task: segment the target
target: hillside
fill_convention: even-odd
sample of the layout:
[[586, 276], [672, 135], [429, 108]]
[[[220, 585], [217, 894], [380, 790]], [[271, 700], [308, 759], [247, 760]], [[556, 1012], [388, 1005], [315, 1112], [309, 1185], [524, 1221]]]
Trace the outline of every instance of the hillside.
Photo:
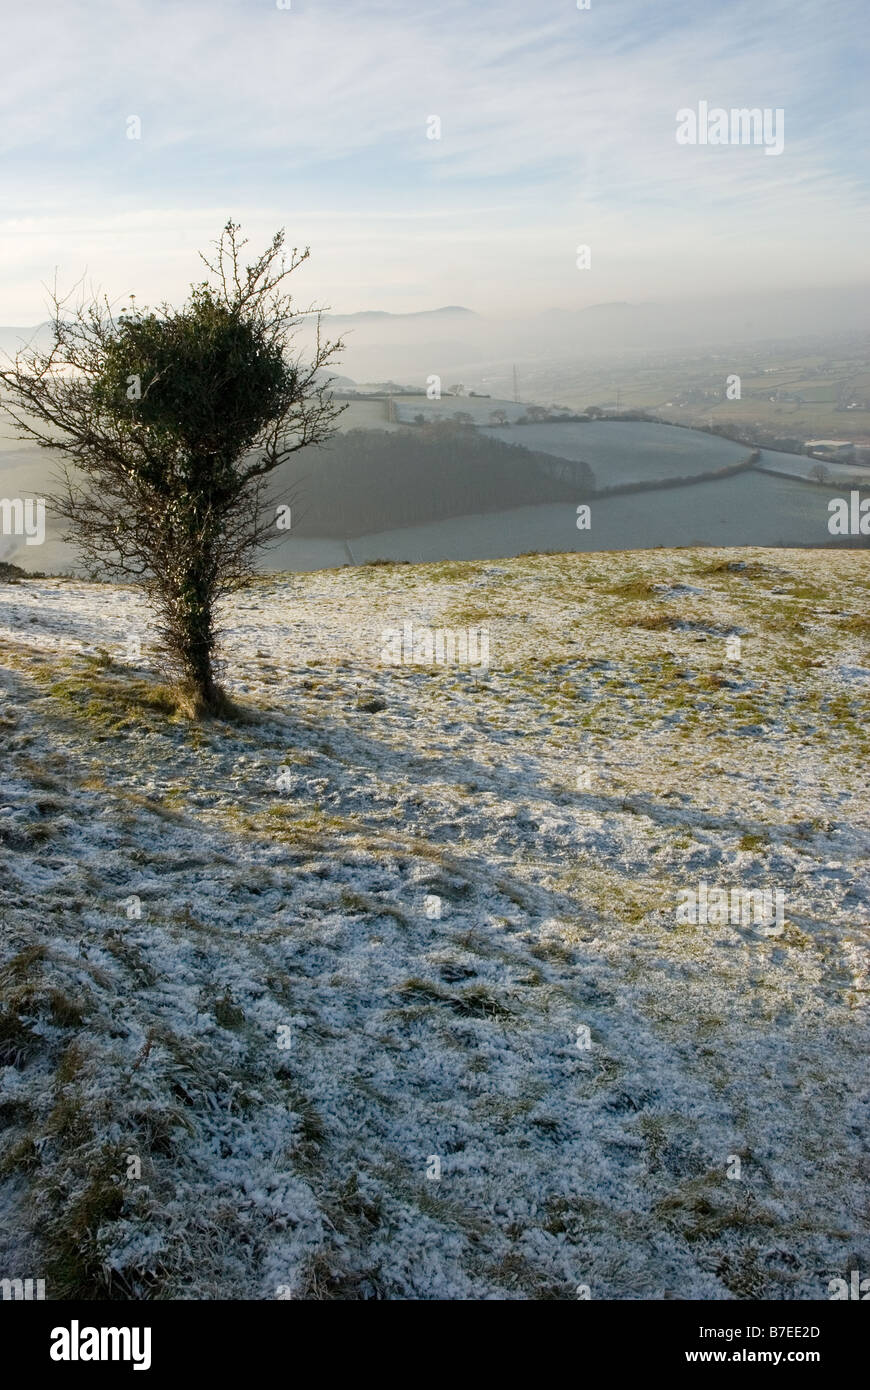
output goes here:
[[448, 518], [557, 501], [573, 503], [591, 494], [595, 478], [585, 462], [557, 459], [551, 454], [513, 448], [502, 440], [488, 438], [476, 430], [445, 422], [427, 427], [390, 432], [369, 428], [338, 433], [318, 451], [316, 464], [303, 475], [294, 458], [276, 473], [273, 494], [294, 498], [293, 535], [351, 538], [374, 532], [439, 521]]
[[[681, 550], [265, 575], [227, 607], [227, 683], [251, 722], [189, 726], [175, 717], [150, 663], [147, 617], [135, 591], [62, 579], [0, 584], [0, 732], [5, 779], [0, 804], [0, 1265], [46, 1277], [48, 1298], [577, 1298], [817, 1299], [853, 1263], [867, 1270], [865, 1074], [870, 825], [866, 705], [870, 660], [867, 557], [857, 552]], [[384, 665], [384, 631], [406, 623], [489, 631], [488, 669]], [[694, 926], [676, 920], [678, 894], [701, 883], [786, 891], [783, 923]], [[139, 635], [144, 658], [128, 663], [127, 640]], [[739, 660], [725, 639], [742, 635]]]

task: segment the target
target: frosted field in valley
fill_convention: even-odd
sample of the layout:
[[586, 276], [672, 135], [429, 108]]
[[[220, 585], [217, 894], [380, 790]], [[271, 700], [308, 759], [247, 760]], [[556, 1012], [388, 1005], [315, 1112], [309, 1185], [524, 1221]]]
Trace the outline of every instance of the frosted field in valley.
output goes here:
[[[820, 460], [812, 456], [802, 456], [761, 449], [758, 467], [780, 475], [806, 479], [811, 478], [820, 465]], [[852, 486], [865, 488], [870, 480], [870, 468], [856, 463], [825, 462], [821, 464], [827, 481], [827, 496], [838, 490]]]
[[662, 424], [639, 422], [593, 420], [586, 422], [545, 423], [504, 428], [484, 428], [482, 433], [531, 450], [588, 463], [594, 472], [596, 488], [676, 477], [692, 477], [740, 462], [750, 451], [748, 446], [699, 431]]
[[591, 499], [591, 527], [578, 531], [576, 506], [563, 503], [517, 508], [480, 515], [470, 515], [356, 537], [345, 547], [341, 542], [293, 537], [267, 554], [264, 563], [277, 569], [301, 569], [337, 564], [352, 557], [356, 563], [386, 558], [413, 561], [462, 560], [487, 556], [511, 556], [533, 551], [570, 550], [602, 552], [686, 544], [729, 545], [823, 545], [830, 542], [828, 501], [839, 492], [754, 470], [712, 481], [641, 493]]
[[[382, 558], [399, 560], [480, 559], [540, 550], [621, 550], [685, 544], [730, 545], [824, 545], [830, 541], [828, 501], [843, 493], [850, 478], [830, 465], [831, 483], [824, 488], [802, 482], [815, 460], [765, 450], [761, 469], [687, 486], [592, 500], [592, 526], [578, 531], [576, 509], [571, 503], [518, 507], [482, 515], [470, 514], [354, 537], [348, 544], [336, 537], [320, 538], [286, 533], [286, 538], [262, 553], [259, 563], [264, 570], [298, 572]], [[599, 487], [669, 477], [697, 477], [746, 458], [749, 447], [693, 430], [638, 422], [594, 421], [483, 430], [504, 443], [590, 463]], [[51, 507], [47, 508], [46, 543], [36, 551], [14, 536], [0, 536], [0, 559], [49, 572], [77, 572], [77, 552], [63, 540]], [[37, 496], [58, 488], [57, 468], [34, 447], [6, 451], [6, 495]], [[349, 428], [388, 428], [375, 414], [386, 409], [383, 401], [355, 402], [338, 418]], [[285, 483], [290, 497], [306, 472], [300, 463], [298, 475], [289, 471]]]
[[[250, 722], [192, 726], [177, 718], [153, 668], [148, 615], [134, 590], [61, 579], [0, 586], [0, 723], [4, 777], [0, 808], [0, 1252], [3, 1268], [44, 1272], [48, 1297], [542, 1298], [817, 1299], [852, 1266], [867, 1271], [867, 946], [870, 911], [867, 699], [870, 662], [867, 553], [685, 549], [264, 575], [226, 606], [226, 683]], [[408, 623], [462, 633], [487, 629], [490, 665], [476, 669], [386, 664], [384, 633]], [[699, 886], [785, 890], [783, 922], [693, 925], [676, 919], [679, 894]]]

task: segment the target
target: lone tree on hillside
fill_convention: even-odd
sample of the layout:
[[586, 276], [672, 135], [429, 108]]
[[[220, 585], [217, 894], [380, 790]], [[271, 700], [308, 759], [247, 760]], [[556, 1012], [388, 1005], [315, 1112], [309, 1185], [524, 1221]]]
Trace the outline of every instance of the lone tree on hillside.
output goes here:
[[[16, 424], [19, 436], [65, 456], [63, 493], [50, 500], [86, 559], [106, 576], [142, 582], [156, 612], [164, 651], [190, 714], [218, 714], [230, 707], [215, 678], [216, 602], [250, 577], [257, 549], [276, 536], [276, 510], [267, 506], [265, 479], [296, 451], [329, 439], [338, 413], [324, 371], [343, 344], [322, 338], [319, 310], [296, 311], [283, 282], [310, 254], [294, 248], [287, 264], [282, 230], [250, 265], [243, 264], [239, 225], [228, 221], [215, 245], [214, 259], [201, 258], [210, 273], [181, 308], [128, 309], [116, 316], [108, 299], [93, 294], [73, 308], [53, 292], [52, 343], [46, 351], [24, 348], [0, 373], [0, 404]], [[304, 357], [293, 345], [305, 317], [316, 313], [315, 340]]]

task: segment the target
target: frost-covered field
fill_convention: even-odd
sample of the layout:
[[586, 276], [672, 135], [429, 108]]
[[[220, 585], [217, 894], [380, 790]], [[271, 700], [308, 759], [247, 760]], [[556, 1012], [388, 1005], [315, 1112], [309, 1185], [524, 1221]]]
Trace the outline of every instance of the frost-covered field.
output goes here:
[[557, 456], [587, 462], [593, 470], [596, 488], [670, 478], [694, 477], [737, 463], [748, 455], [746, 445], [701, 431], [663, 424], [643, 422], [590, 420], [581, 422], [542, 423], [508, 429], [498, 427], [486, 428], [481, 432], [506, 443]]
[[[812, 479], [821, 462], [817, 458], [810, 456], [801, 456], [761, 449], [757, 468], [784, 476], [806, 479]], [[866, 487], [870, 479], [870, 468], [854, 463], [821, 463], [829, 488], [829, 497], [835, 488]]]
[[[676, 550], [355, 569], [261, 579], [227, 609], [227, 682], [251, 722], [192, 727], [177, 719], [149, 665], [147, 617], [133, 591], [60, 580], [0, 586], [0, 710], [4, 779], [0, 810], [0, 1276], [47, 1278], [47, 1297], [544, 1298], [674, 1298], [826, 1298], [828, 1279], [870, 1264], [867, 1236], [866, 967], [870, 817], [866, 715], [870, 654], [867, 555], [856, 552]], [[488, 670], [384, 665], [383, 631], [404, 624], [489, 631]], [[676, 921], [677, 894], [699, 885], [785, 890], [783, 924], [694, 926]], [[140, 668], [127, 662], [127, 640], [143, 640]]]

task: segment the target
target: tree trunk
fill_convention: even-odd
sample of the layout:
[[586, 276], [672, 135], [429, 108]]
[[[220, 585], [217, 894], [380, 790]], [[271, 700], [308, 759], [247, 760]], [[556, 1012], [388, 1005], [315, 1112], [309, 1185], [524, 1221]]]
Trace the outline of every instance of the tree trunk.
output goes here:
[[175, 650], [184, 689], [196, 715], [215, 713], [226, 703], [214, 676], [213, 659], [215, 642], [213, 622], [214, 589], [211, 557], [206, 550], [204, 554], [200, 551], [184, 558], [179, 591], [171, 624]]

